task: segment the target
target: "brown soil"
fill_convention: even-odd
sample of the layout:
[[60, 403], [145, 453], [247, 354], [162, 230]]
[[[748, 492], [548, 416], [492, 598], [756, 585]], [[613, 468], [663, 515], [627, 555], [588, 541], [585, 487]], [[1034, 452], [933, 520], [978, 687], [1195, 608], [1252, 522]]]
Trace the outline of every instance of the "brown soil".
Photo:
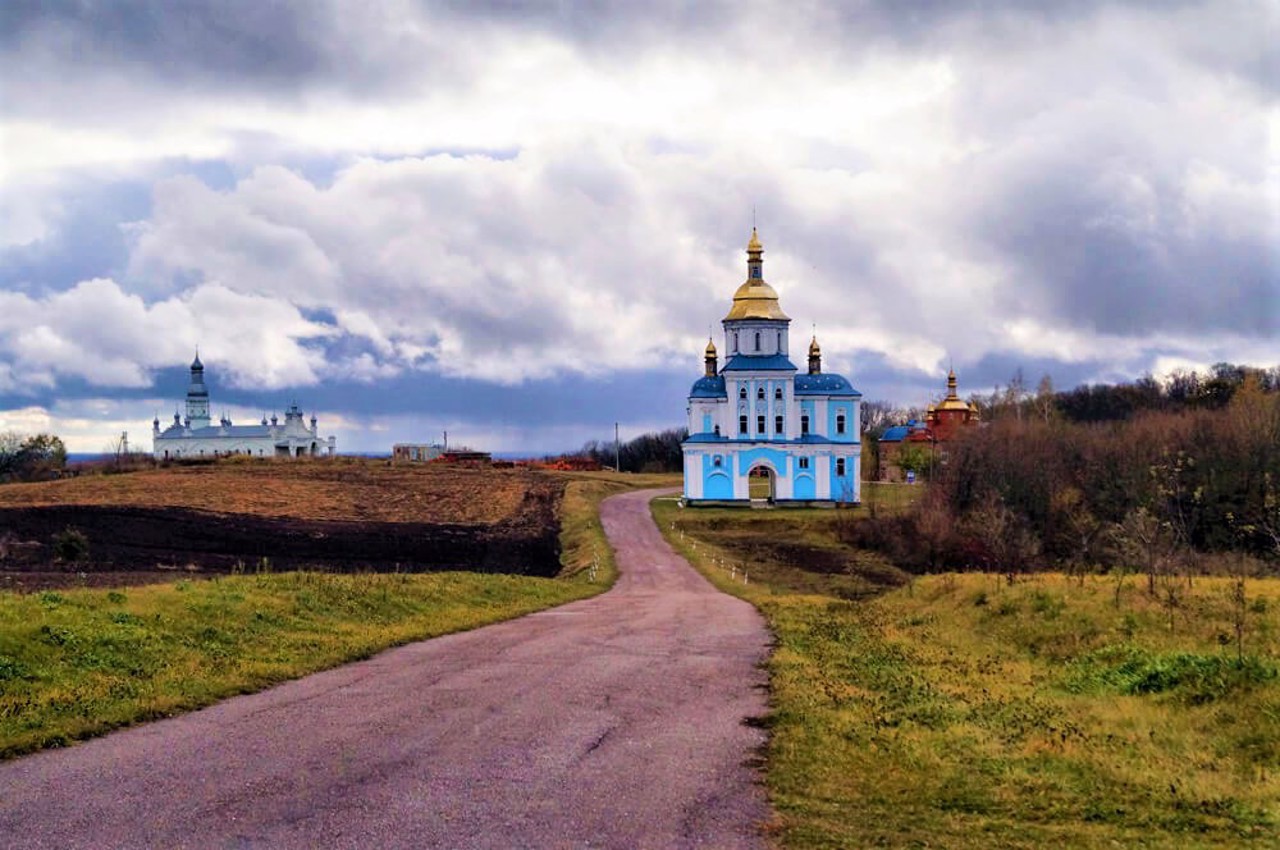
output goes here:
[[[559, 570], [558, 509], [564, 482], [528, 471], [390, 467], [381, 463], [340, 461], [335, 463], [241, 463], [186, 467], [0, 488], [0, 590], [106, 585], [263, 569], [320, 569], [336, 571], [420, 571], [460, 569], [553, 576]], [[89, 540], [90, 558], [73, 564], [56, 564], [52, 539], [69, 526], [80, 530]]]
[[113, 475], [85, 475], [57, 481], [0, 485], [0, 508], [69, 505], [169, 508], [184, 508], [219, 513], [316, 520], [406, 522], [497, 523], [519, 512], [530, 486], [546, 477], [529, 470], [472, 468], [435, 464], [400, 464], [354, 457], [304, 461], [226, 460], [215, 463], [171, 466]]

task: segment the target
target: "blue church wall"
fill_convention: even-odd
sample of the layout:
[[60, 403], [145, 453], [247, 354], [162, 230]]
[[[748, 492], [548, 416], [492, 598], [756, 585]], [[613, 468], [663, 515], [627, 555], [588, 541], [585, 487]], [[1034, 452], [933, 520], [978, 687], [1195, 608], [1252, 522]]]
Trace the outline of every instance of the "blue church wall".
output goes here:
[[816, 498], [816, 485], [813, 476], [805, 472], [796, 476], [794, 480], [794, 489], [793, 487], [794, 498], [800, 500], [812, 500]]
[[855, 458], [843, 458], [846, 473], [842, 476], [837, 474], [837, 470], [840, 460], [832, 456], [830, 464], [831, 498], [836, 501], [858, 501], [857, 477]]
[[729, 475], [720, 470], [706, 476], [703, 483], [703, 499], [732, 500], [734, 496], [733, 482]]
[[[832, 401], [828, 406], [828, 420], [826, 433], [833, 442], [850, 443], [856, 442], [856, 435], [858, 424], [854, 417], [854, 404], [850, 402], [844, 402]], [[840, 433], [837, 428], [839, 416], [844, 416], [844, 433]]]
[[702, 433], [706, 433], [711, 432], [713, 428], [712, 421], [712, 416], [708, 413], [704, 413], [703, 418]]
[[786, 476], [788, 472], [788, 463], [789, 453], [781, 450], [763, 447], [753, 449], [741, 452], [737, 455], [738, 465], [737, 471], [739, 475], [746, 475], [752, 467], [761, 462], [766, 462], [778, 475]]

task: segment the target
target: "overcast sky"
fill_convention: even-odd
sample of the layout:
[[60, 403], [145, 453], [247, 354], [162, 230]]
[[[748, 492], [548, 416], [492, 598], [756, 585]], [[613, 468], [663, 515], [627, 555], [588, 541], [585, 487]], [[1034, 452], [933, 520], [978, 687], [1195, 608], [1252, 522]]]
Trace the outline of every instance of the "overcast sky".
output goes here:
[[0, 430], [55, 431], [76, 451], [101, 451], [121, 430], [149, 450], [151, 418], [171, 419], [198, 344], [216, 411], [243, 423], [296, 401], [350, 452], [439, 436], [497, 451], [571, 450], [587, 439], [680, 425], [710, 326], [716, 333], [744, 270], [753, 210], [765, 248], [765, 272], [793, 321], [793, 349], [816, 327], [829, 370], [844, 372], [867, 398], [922, 405], [941, 392], [953, 362], [964, 392], [989, 392], [1020, 368], [1032, 385], [1047, 372], [1059, 388], [1223, 362], [1280, 364], [1280, 8], [1276, 2], [797, 2], [599, 3], [351, 2], [8, 0], [0, 8]]

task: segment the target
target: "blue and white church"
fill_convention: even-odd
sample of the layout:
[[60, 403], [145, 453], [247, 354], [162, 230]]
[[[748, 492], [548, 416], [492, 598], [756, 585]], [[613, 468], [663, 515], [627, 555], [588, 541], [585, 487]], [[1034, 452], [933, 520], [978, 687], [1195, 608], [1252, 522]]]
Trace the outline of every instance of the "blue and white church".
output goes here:
[[688, 400], [688, 437], [683, 444], [684, 499], [687, 504], [750, 502], [749, 475], [766, 475], [770, 483], [770, 501], [780, 504], [828, 504], [860, 502], [860, 394], [844, 376], [821, 371], [821, 351], [815, 336], [809, 345], [807, 373], [800, 374], [789, 358], [789, 317], [781, 310], [777, 292], [763, 278], [763, 248], [754, 227], [747, 248], [747, 279], [735, 292], [731, 309], [723, 320], [725, 363], [720, 368], [715, 343], [709, 339], [705, 352], [705, 374], [694, 383]]

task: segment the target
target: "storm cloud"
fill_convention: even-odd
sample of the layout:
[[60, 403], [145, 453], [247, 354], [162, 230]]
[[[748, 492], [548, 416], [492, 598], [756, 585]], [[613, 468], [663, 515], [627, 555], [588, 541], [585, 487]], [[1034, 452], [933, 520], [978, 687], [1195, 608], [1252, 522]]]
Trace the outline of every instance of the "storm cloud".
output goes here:
[[[697, 4], [334, 3], [8, 3], [1, 14], [0, 278], [8, 314], [0, 324], [0, 408], [45, 411], [117, 395], [150, 415], [196, 344], [232, 405], [260, 406], [278, 393], [311, 394], [345, 424], [344, 445], [378, 449], [396, 428], [469, 425], [493, 439], [539, 443], [591, 436], [615, 420], [635, 429], [681, 422], [685, 402], [673, 376], [697, 377], [701, 348], [743, 275], [743, 247], [754, 217], [765, 243], [766, 276], [780, 292], [798, 340], [817, 329], [829, 367], [843, 370], [866, 395], [915, 404], [938, 392], [953, 362], [966, 389], [987, 390], [1014, 369], [1051, 373], [1059, 387], [1226, 360], [1275, 365], [1280, 351], [1280, 163], [1275, 4], [1257, 2]], [[599, 391], [621, 377], [645, 390], [642, 405]]]

